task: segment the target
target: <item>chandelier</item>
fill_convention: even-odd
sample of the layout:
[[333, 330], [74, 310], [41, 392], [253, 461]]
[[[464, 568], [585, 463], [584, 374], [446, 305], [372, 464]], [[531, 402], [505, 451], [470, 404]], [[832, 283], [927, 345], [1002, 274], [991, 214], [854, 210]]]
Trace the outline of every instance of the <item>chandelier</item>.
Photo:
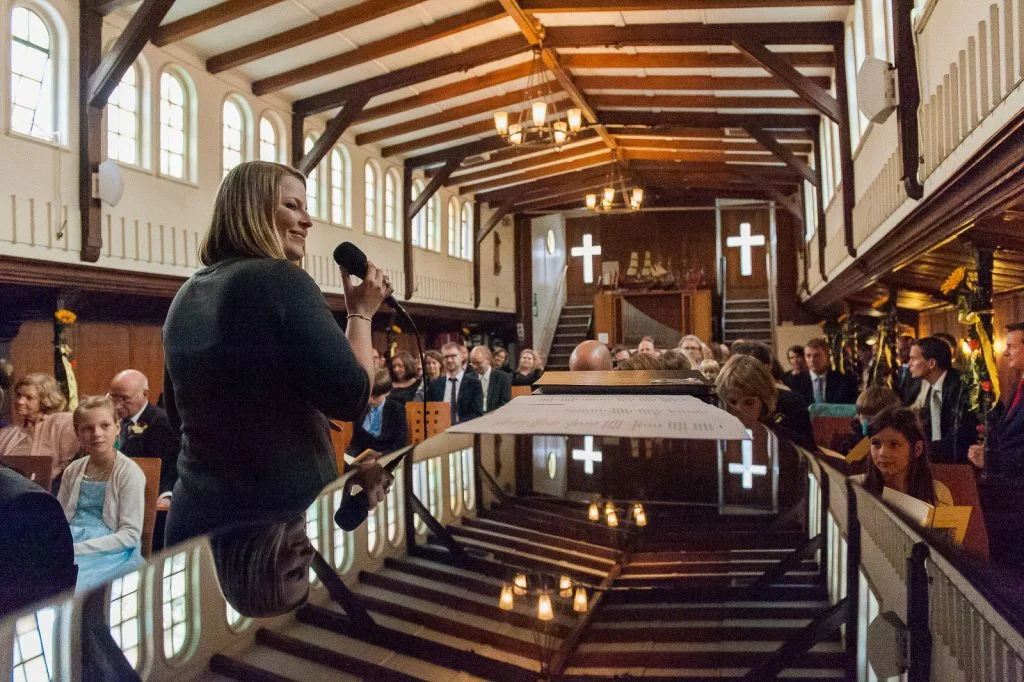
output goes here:
[[623, 205], [634, 211], [640, 210], [644, 196], [644, 191], [642, 187], [632, 187], [627, 189], [625, 181], [615, 168], [609, 175], [601, 194], [589, 193], [585, 196], [586, 207], [590, 210], [597, 212], [608, 212], [616, 208], [615, 204], [617, 194], [621, 193], [623, 200]]
[[588, 520], [599, 523], [603, 514], [606, 524], [611, 528], [617, 528], [619, 524], [619, 517], [620, 513], [628, 521], [632, 516], [632, 522], [638, 527], [645, 527], [647, 523], [646, 511], [640, 502], [625, 503], [625, 507], [621, 507], [613, 500], [604, 500], [602, 509], [602, 500], [598, 498], [590, 503], [588, 510]]
[[575, 138], [582, 128], [582, 111], [578, 108], [566, 108], [563, 117], [554, 98], [551, 83], [547, 76], [547, 70], [543, 63], [541, 53], [542, 45], [534, 49], [522, 107], [516, 112], [498, 111], [493, 115], [497, 133], [510, 144], [516, 147], [527, 146], [559, 146]]

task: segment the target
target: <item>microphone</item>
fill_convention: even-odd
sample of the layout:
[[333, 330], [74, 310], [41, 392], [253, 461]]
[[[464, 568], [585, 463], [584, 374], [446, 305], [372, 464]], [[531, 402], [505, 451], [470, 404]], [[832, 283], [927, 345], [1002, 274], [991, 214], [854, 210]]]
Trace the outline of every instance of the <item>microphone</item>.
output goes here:
[[[367, 273], [367, 258], [364, 252], [353, 243], [346, 241], [338, 245], [333, 252], [333, 260], [348, 272], [364, 280]], [[396, 300], [392, 294], [383, 301], [408, 319], [408, 315], [404, 309]]]

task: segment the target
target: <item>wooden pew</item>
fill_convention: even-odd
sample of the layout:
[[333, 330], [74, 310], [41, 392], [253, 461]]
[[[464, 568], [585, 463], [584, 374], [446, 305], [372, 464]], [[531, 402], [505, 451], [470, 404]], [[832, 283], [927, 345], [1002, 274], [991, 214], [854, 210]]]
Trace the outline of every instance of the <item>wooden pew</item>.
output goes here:
[[511, 386], [511, 394], [513, 399], [520, 396], [526, 396], [532, 393], [532, 386]]
[[0, 457], [0, 463], [10, 468], [39, 485], [49, 492], [52, 480], [53, 459], [48, 456], [13, 455]]
[[963, 543], [964, 549], [973, 556], [984, 561], [989, 559], [989, 542], [973, 467], [968, 464], [931, 464], [932, 478], [942, 483], [950, 490], [955, 506], [968, 506], [972, 509]]
[[[441, 433], [451, 426], [451, 412], [449, 402], [426, 402], [426, 415], [427, 437]], [[411, 444], [418, 444], [424, 440], [424, 414], [423, 403], [419, 401], [408, 401], [406, 405], [406, 413], [409, 435]]]
[[144, 498], [144, 515], [141, 540], [141, 552], [143, 556], [148, 558], [152, 551], [157, 512], [157, 503], [160, 492], [160, 478], [162, 462], [160, 458], [144, 457], [136, 457], [131, 459], [142, 469], [146, 479]]
[[[335, 458], [339, 476], [344, 472], [345, 466], [345, 461], [344, 456], [347, 448], [350, 443], [353, 436], [353, 425], [349, 422], [343, 422], [331, 420], [332, 427], [330, 431], [330, 435], [335, 452]], [[336, 431], [334, 427], [339, 427]]]

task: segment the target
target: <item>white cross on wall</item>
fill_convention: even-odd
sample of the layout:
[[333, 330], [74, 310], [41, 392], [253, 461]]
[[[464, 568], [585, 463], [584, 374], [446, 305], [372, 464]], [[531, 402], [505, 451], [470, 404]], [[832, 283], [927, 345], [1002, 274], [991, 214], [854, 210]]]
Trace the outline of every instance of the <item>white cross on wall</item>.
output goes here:
[[765, 237], [762, 235], [751, 235], [751, 223], [741, 223], [740, 228], [740, 236], [736, 237], [734, 236], [727, 238], [727, 247], [733, 248], [738, 247], [742, 250], [740, 252], [741, 264], [741, 276], [748, 277], [752, 275], [752, 246], [765, 246]]
[[[743, 489], [752, 489], [753, 483], [752, 477], [755, 475], [762, 476], [767, 474], [767, 467], [764, 465], [753, 465], [753, 442], [750, 440], [741, 441], [742, 451], [742, 464], [730, 463], [727, 470], [731, 474], [742, 474], [741, 482]], [[749, 429], [747, 433], [752, 435]]]
[[592, 283], [594, 279], [593, 256], [597, 256], [601, 255], [601, 245], [593, 245], [591, 233], [585, 233], [582, 238], [582, 246], [572, 247], [570, 252], [572, 257], [578, 257], [582, 256], [584, 258], [583, 267], [583, 281], [588, 284]]
[[602, 462], [602, 451], [593, 449], [594, 441], [594, 436], [584, 436], [584, 449], [572, 449], [572, 459], [575, 461], [584, 461], [584, 473], [588, 475], [593, 474], [593, 462]]

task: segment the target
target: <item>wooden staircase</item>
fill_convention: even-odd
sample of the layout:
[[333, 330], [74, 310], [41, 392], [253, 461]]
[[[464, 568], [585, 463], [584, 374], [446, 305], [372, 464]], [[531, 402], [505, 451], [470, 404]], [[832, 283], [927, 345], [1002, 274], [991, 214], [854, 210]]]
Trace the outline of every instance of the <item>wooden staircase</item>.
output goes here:
[[559, 370], [569, 370], [569, 358], [576, 345], [587, 338], [587, 332], [593, 313], [593, 305], [565, 305], [561, 311], [546, 364], [544, 369]]
[[728, 344], [739, 339], [750, 341], [758, 341], [771, 344], [773, 331], [771, 317], [770, 302], [768, 298], [759, 299], [726, 299], [724, 309], [724, 342]]

